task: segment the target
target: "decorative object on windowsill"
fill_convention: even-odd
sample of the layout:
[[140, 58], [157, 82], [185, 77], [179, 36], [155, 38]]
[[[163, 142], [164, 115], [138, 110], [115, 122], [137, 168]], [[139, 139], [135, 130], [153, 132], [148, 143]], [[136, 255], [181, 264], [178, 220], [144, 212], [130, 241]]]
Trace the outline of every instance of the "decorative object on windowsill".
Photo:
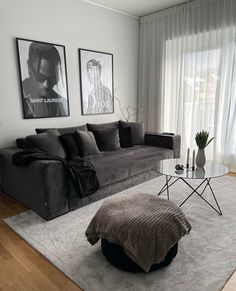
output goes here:
[[197, 167], [202, 168], [203, 168], [206, 162], [205, 149], [210, 142], [214, 139], [214, 137], [212, 138], [208, 141], [209, 136], [209, 132], [203, 130], [201, 131], [196, 133], [195, 140], [198, 147], [198, 151], [196, 159], [196, 163]]
[[189, 168], [189, 158], [190, 150], [188, 147], [187, 152], [187, 158], [186, 167], [188, 171]]
[[193, 154], [192, 163], [192, 171], [195, 171], [195, 150], [193, 150]]

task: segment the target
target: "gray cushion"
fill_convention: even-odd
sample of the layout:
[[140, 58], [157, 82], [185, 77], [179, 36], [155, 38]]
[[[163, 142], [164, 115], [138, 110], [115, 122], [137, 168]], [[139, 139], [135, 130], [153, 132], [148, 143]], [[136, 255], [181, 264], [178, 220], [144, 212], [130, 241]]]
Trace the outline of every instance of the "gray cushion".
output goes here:
[[109, 151], [116, 150], [120, 148], [119, 133], [119, 132], [118, 128], [112, 128], [110, 129], [99, 129], [93, 130], [93, 133], [95, 137], [97, 145], [100, 151]]
[[79, 148], [77, 144], [75, 136], [76, 135], [73, 131], [73, 133], [65, 133], [61, 135], [59, 137], [62, 144], [66, 153], [66, 158], [70, 160], [71, 159], [76, 156], [78, 156], [80, 155]]
[[61, 158], [65, 158], [66, 156], [66, 154], [62, 145], [59, 139], [60, 134], [59, 133], [56, 129], [51, 129], [46, 132], [34, 135], [31, 135], [27, 137], [28, 140], [38, 148], [41, 150], [46, 152], [51, 155], [55, 155], [61, 157]]
[[120, 145], [122, 148], [126, 148], [134, 146], [133, 145], [132, 134], [132, 130], [130, 126], [128, 127], [120, 127], [119, 130]]
[[17, 148], [24, 149], [29, 149], [34, 148], [35, 145], [28, 139], [27, 138], [27, 137], [23, 138], [17, 138], [16, 141]]
[[120, 128], [131, 127], [132, 139], [133, 145], [141, 145], [145, 144], [144, 137], [145, 133], [144, 128], [144, 124], [141, 122], [130, 122], [120, 121]]
[[92, 132], [88, 131], [82, 131], [76, 130], [75, 133], [75, 137], [80, 150], [81, 156], [86, 156], [90, 155], [99, 154], [100, 152], [97, 146], [95, 138]]
[[119, 128], [119, 121], [115, 121], [115, 122], [104, 123], [100, 124], [88, 124], [87, 122], [87, 126], [88, 130], [93, 132], [95, 130], [101, 130], [110, 129]]
[[[72, 133], [77, 130], [86, 131], [87, 131], [87, 126], [85, 125], [82, 125], [78, 126], [72, 127], [56, 128], [60, 134], [68, 133]], [[35, 130], [37, 134], [45, 132], [51, 129], [54, 129], [52, 128], [36, 128]]]

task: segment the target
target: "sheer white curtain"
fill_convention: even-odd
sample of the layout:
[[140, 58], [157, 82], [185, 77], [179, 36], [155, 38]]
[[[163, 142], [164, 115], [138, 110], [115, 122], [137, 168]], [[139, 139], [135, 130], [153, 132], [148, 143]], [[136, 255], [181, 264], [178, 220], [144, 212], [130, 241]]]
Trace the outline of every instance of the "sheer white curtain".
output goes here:
[[147, 130], [156, 131], [167, 131], [182, 134], [182, 155], [185, 155], [187, 147], [196, 148], [195, 139], [196, 132], [203, 129], [209, 131], [211, 136], [215, 136], [214, 142], [207, 147], [207, 157], [229, 165], [231, 169], [236, 170], [236, 0], [198, 0], [178, 6], [141, 18], [140, 51], [139, 104], [144, 110], [139, 116], [139, 120], [144, 121]]

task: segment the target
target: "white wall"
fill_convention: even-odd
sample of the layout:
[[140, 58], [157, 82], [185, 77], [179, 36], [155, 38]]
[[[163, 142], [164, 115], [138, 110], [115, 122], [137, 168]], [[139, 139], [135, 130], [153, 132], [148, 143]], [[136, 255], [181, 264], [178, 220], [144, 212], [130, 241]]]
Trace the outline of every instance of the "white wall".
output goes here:
[[[78, 48], [84, 48], [112, 53], [114, 60], [114, 80], [115, 94], [121, 101], [122, 107], [130, 105], [136, 106], [137, 99], [139, 23], [136, 19], [76, 0], [0, 0], [0, 147], [12, 145], [16, 137], [21, 137], [29, 134], [33, 134], [36, 127], [59, 127], [83, 124], [87, 122], [98, 123], [113, 121], [121, 118], [117, 102], [115, 102], [115, 113], [106, 115], [82, 116], [81, 111], [78, 54]], [[37, 40], [65, 45], [66, 49], [70, 113], [69, 117], [37, 119], [24, 120], [21, 101], [21, 95], [18, 72], [18, 68], [15, 39], [16, 37]]]

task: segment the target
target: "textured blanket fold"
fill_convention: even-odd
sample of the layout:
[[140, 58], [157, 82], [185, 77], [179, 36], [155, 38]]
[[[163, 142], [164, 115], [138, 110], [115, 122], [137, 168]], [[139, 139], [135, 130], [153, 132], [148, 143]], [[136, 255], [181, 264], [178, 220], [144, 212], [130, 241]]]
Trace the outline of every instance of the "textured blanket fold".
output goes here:
[[137, 194], [127, 194], [109, 198], [104, 202], [91, 221], [85, 233], [89, 242], [93, 245], [97, 243], [100, 239], [106, 239], [111, 242], [120, 244], [124, 249], [125, 253], [145, 271], [148, 272], [153, 264], [163, 261], [170, 248], [178, 242], [182, 236], [189, 233], [191, 226], [182, 211], [172, 202], [150, 194], [139, 193]]
[[17, 166], [26, 166], [34, 161], [39, 160], [56, 160], [62, 162], [72, 182], [74, 187], [80, 198], [87, 196], [92, 194], [99, 189], [99, 182], [96, 175], [96, 172], [92, 164], [87, 160], [79, 157], [75, 157], [70, 160], [66, 160], [58, 156], [49, 155], [47, 153], [37, 149], [31, 149], [27, 150], [16, 152], [12, 157], [12, 163]]

